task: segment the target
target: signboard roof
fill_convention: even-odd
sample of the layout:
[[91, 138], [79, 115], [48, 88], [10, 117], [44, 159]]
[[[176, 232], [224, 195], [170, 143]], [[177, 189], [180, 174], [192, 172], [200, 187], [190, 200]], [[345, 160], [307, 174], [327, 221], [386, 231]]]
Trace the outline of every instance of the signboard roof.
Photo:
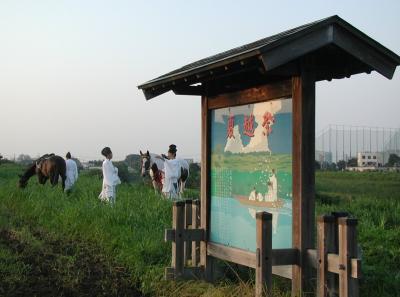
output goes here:
[[308, 65], [312, 60], [317, 67], [307, 65], [315, 74], [316, 80], [348, 77], [351, 75], [364, 72], [369, 73], [374, 70], [391, 79], [396, 68], [400, 63], [400, 57], [336, 15], [318, 21], [300, 26], [280, 33], [194, 62], [163, 75], [138, 86], [144, 93], [147, 100], [171, 90], [178, 94], [197, 95], [203, 95], [210, 86], [212, 87], [212, 81], [221, 80], [226, 83], [242, 84], [245, 77], [262, 79], [263, 83], [283, 77], [289, 77], [299, 72], [305, 63], [300, 63], [302, 57], [307, 57]]

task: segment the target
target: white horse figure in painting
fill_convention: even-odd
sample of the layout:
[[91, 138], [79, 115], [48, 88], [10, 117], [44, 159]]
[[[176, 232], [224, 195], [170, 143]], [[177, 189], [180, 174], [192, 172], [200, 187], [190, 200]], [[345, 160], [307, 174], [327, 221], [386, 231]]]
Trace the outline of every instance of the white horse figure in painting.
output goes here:
[[186, 182], [189, 176], [189, 165], [186, 160], [180, 159], [169, 160], [163, 156], [147, 152], [143, 154], [140, 150], [141, 162], [141, 173], [142, 177], [149, 175], [151, 178], [153, 187], [156, 192], [162, 192], [165, 197], [172, 198], [181, 197], [184, 191]]

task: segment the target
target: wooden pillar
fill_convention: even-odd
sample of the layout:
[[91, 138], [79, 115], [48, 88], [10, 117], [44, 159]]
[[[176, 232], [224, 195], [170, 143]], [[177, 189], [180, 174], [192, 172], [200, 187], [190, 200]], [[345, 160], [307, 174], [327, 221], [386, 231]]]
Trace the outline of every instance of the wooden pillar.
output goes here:
[[339, 297], [359, 297], [359, 287], [358, 280], [351, 277], [351, 269], [352, 271], [351, 262], [351, 258], [357, 258], [357, 236], [356, 232], [357, 220], [348, 218], [339, 218]]
[[204, 95], [202, 98], [201, 137], [201, 210], [201, 228], [205, 230], [205, 240], [200, 242], [200, 265], [203, 266], [205, 281], [213, 281], [213, 258], [207, 255], [207, 244], [209, 237], [209, 229], [210, 197], [210, 182], [209, 178], [210, 166], [210, 123], [208, 105], [208, 98]]
[[257, 212], [256, 217], [256, 284], [255, 282], [256, 297], [260, 297], [265, 295], [269, 292], [271, 292], [272, 282], [272, 214], [265, 212]]
[[[186, 199], [185, 202], [185, 224], [184, 222], [185, 229], [189, 229], [189, 228], [192, 224], [192, 200], [188, 199]], [[186, 266], [188, 261], [190, 258], [191, 260], [191, 242], [184, 242], [184, 262]]]
[[315, 93], [315, 81], [312, 75], [312, 71], [306, 71], [303, 69], [302, 75], [292, 78], [293, 114], [293, 201], [292, 244], [294, 248], [299, 250], [299, 264], [293, 265], [292, 274], [292, 296], [299, 296], [302, 292], [307, 293], [313, 291], [311, 283], [313, 276], [312, 266], [307, 263], [307, 249], [314, 249], [315, 199]]
[[334, 242], [335, 220], [334, 216], [328, 215], [325, 215], [318, 217], [317, 232], [317, 272], [317, 297], [325, 297], [329, 296], [330, 289], [328, 279], [328, 253], [333, 253], [334, 249]]
[[184, 227], [184, 208], [185, 204], [184, 201], [176, 201], [173, 205], [173, 228], [175, 231], [175, 239], [172, 243], [172, 267], [174, 270], [175, 278], [183, 277], [184, 273], [184, 241], [183, 237]]
[[[343, 218], [349, 216], [348, 212], [331, 212], [332, 216], [335, 218], [334, 227], [333, 249], [332, 252], [334, 254], [339, 254], [339, 235], [338, 237], [339, 231], [339, 218]], [[339, 275], [335, 273], [329, 273], [328, 276], [329, 297], [338, 297], [339, 291]]]
[[[198, 200], [194, 200], [192, 204], [192, 229], [198, 229], [200, 225], [200, 201]], [[200, 242], [198, 241], [193, 241], [192, 244], [192, 266], [197, 267], [200, 260]]]

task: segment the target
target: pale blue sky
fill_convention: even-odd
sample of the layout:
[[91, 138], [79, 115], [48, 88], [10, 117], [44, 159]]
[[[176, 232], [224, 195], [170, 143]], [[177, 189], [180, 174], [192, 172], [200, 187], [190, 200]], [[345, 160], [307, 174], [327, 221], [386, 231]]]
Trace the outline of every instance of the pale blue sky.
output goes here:
[[[179, 155], [198, 157], [200, 152], [200, 97], [178, 96], [168, 93], [148, 102], [135, 86], [198, 59], [310, 22], [336, 14], [396, 53], [400, 55], [400, 1], [160, 1], [36, 1], [0, 0], [0, 152], [7, 156], [24, 152], [33, 155], [53, 152], [63, 155], [69, 150], [72, 154], [85, 159], [101, 158], [99, 151], [105, 144], [112, 148], [117, 159], [124, 158], [127, 153], [137, 153], [139, 149], [160, 152], [166, 151], [170, 143], [177, 143]], [[342, 124], [400, 128], [400, 76], [398, 70], [391, 81], [375, 73], [358, 75], [348, 79], [317, 83], [317, 107], [316, 122], [318, 131], [329, 124]]]

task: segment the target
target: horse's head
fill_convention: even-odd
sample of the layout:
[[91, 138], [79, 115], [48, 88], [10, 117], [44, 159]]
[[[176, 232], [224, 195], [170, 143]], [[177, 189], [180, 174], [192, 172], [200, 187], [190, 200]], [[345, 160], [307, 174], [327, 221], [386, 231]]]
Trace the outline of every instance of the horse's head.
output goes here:
[[147, 151], [144, 155], [141, 150], [140, 152], [141, 160], [141, 173], [142, 177], [145, 177], [148, 173], [150, 169], [150, 159], [151, 159], [149, 151]]
[[25, 175], [18, 175], [20, 179], [19, 178], [18, 184], [19, 188], [25, 188], [27, 186], [28, 182], [29, 177], [28, 179]]
[[24, 173], [24, 174], [20, 175], [22, 174], [17, 175], [19, 176], [18, 186], [21, 188], [25, 188], [27, 186], [28, 182], [28, 181], [32, 176], [36, 174], [37, 169], [37, 165], [35, 161], [34, 163], [30, 165]]

